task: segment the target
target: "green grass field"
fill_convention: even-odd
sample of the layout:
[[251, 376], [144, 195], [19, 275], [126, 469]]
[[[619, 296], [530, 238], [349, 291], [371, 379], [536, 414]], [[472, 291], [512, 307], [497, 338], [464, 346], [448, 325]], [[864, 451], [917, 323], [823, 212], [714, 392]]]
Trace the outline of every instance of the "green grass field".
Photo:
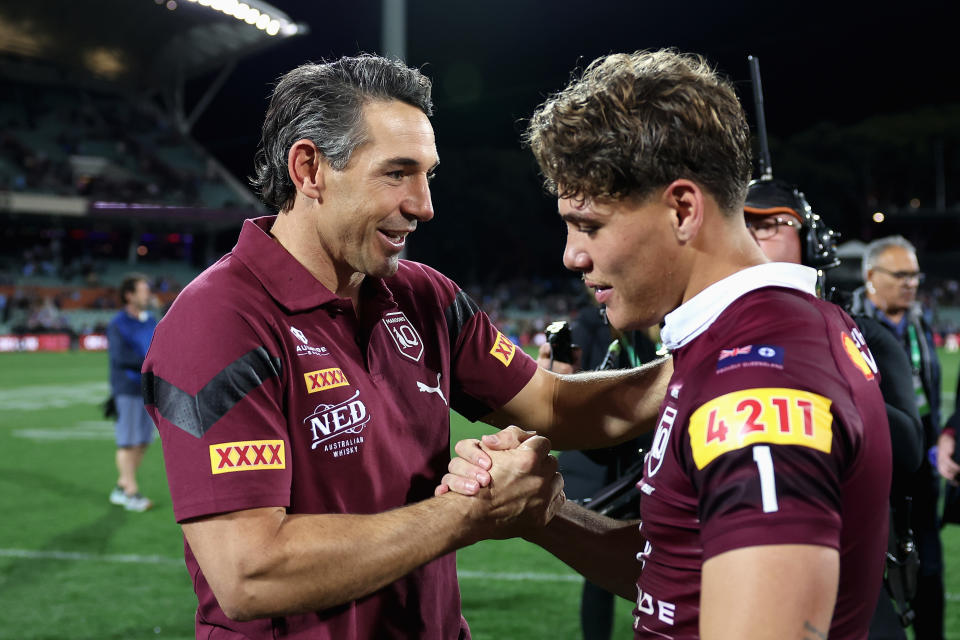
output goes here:
[[[196, 601], [182, 559], [182, 537], [173, 517], [159, 446], [148, 451], [141, 473], [141, 490], [157, 502], [155, 510], [140, 514], [127, 512], [106, 502], [115, 477], [112, 423], [102, 420], [99, 406], [107, 394], [105, 353], [0, 354], [0, 505], [5, 520], [0, 530], [0, 639], [32, 640], [191, 639]], [[496, 541], [477, 544], [458, 553], [464, 611], [476, 639], [568, 639], [579, 638], [579, 600], [582, 580], [549, 554], [522, 541]], [[960, 638], [960, 528], [950, 526], [944, 532], [947, 573], [948, 638]], [[942, 353], [947, 410], [952, 409], [960, 356]], [[614, 638], [632, 638], [630, 602], [618, 601]], [[453, 439], [469, 437], [488, 430], [454, 416]]]

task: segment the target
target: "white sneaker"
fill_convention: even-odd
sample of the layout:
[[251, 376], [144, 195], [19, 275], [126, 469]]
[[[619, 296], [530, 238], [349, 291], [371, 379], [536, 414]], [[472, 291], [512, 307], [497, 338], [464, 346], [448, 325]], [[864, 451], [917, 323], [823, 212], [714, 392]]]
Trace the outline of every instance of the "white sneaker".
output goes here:
[[116, 486], [111, 492], [109, 498], [110, 503], [114, 505], [123, 506], [125, 505], [127, 500], [124, 490], [120, 486]]
[[153, 502], [139, 493], [132, 495], [125, 495], [124, 508], [129, 511], [142, 512], [149, 510], [153, 506]]

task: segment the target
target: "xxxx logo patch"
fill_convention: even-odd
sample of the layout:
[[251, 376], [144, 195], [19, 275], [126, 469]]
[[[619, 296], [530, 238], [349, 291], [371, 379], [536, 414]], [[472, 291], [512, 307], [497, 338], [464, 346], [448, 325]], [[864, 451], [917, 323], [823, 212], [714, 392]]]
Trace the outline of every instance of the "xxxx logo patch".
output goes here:
[[508, 338], [498, 331], [495, 341], [490, 353], [505, 366], [509, 366], [516, 352], [516, 346]]
[[212, 474], [219, 474], [237, 471], [276, 469], [285, 469], [285, 457], [284, 442], [280, 440], [259, 440], [257, 441], [246, 441], [230, 442], [210, 445], [209, 449]]
[[305, 373], [304, 377], [308, 393], [312, 393], [343, 386], [349, 386], [349, 382], [340, 368], [329, 368]]

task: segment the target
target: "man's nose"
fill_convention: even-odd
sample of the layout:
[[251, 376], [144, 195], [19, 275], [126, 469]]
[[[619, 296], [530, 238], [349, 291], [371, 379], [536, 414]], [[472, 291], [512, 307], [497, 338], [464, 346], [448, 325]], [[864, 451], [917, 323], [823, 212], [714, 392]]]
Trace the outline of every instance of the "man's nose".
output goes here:
[[411, 178], [410, 186], [407, 195], [401, 204], [401, 210], [404, 214], [412, 216], [422, 222], [428, 221], [434, 217], [434, 211], [432, 203], [432, 199], [428, 180], [426, 175], [421, 174]]
[[571, 241], [569, 236], [568, 236], [563, 255], [563, 263], [566, 268], [573, 271], [588, 272], [592, 267], [592, 261], [588, 253], [575, 243]]

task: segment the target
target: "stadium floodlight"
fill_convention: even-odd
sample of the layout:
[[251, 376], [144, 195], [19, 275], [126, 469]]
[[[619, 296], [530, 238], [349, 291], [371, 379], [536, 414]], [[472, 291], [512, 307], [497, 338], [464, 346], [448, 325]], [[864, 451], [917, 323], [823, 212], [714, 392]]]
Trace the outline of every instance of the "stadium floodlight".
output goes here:
[[[281, 35], [285, 37], [293, 36], [304, 31], [305, 25], [299, 25], [293, 21], [281, 11], [261, 0], [189, 0], [190, 2], [205, 6], [253, 26], [271, 36]], [[164, 0], [156, 0], [160, 3]]]

